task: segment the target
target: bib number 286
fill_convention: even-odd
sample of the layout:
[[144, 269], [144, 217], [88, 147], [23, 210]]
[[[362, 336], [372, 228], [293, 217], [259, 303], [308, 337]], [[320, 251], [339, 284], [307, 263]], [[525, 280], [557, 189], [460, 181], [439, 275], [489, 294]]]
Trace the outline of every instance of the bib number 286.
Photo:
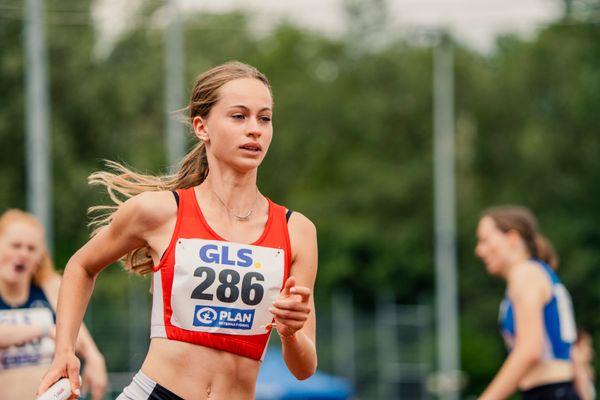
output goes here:
[[219, 284], [216, 288], [215, 294], [207, 292], [216, 280], [216, 273], [214, 269], [204, 266], [195, 268], [194, 275], [203, 279], [197, 287], [192, 291], [191, 298], [195, 299], [211, 301], [215, 295], [220, 302], [227, 303], [233, 303], [237, 301], [241, 293], [241, 299], [244, 304], [252, 306], [260, 303], [264, 295], [264, 287], [259, 283], [265, 280], [263, 274], [256, 272], [246, 272], [242, 279], [240, 275], [236, 270], [230, 269], [222, 269], [218, 276]]

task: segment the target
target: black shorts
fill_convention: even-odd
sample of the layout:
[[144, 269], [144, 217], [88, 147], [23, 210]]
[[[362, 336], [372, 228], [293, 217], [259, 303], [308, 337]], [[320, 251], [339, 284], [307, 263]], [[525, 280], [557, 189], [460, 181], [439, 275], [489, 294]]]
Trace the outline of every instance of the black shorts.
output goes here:
[[149, 400], [184, 400], [184, 399], [178, 396], [162, 386], [158, 384], [157, 383], [150, 395]]
[[143, 372], [139, 371], [134, 377], [132, 381], [117, 398], [117, 400], [185, 400], [146, 376]]
[[555, 383], [537, 386], [522, 392], [522, 400], [581, 400], [577, 393], [572, 382], [558, 382], [560, 383]]

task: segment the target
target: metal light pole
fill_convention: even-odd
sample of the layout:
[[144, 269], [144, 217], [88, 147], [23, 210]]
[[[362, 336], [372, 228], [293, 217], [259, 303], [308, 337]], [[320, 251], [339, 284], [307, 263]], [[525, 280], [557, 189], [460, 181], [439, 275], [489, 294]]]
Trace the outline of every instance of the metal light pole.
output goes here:
[[52, 249], [53, 239], [53, 230], [51, 214], [52, 195], [51, 190], [51, 182], [52, 178], [50, 156], [51, 152], [48, 128], [49, 124], [46, 51], [44, 29], [44, 0], [27, 0], [25, 11], [25, 62], [26, 74], [25, 78], [26, 98], [25, 123], [26, 135], [26, 187], [27, 209], [37, 217], [46, 229], [48, 249]]
[[454, 116], [453, 51], [451, 39], [447, 34], [442, 34], [434, 52], [433, 64], [434, 120], [434, 181], [435, 249], [436, 291], [437, 347], [439, 381], [442, 398], [448, 400], [457, 400], [459, 393], [459, 339], [458, 335], [456, 253], [454, 154]]
[[353, 297], [351, 292], [344, 291], [333, 295], [332, 298], [333, 341], [333, 357], [334, 367], [336, 374], [345, 378], [354, 386], [356, 382], [355, 343], [355, 338], [354, 334], [355, 330], [353, 302]]
[[166, 145], [167, 149], [167, 160], [169, 167], [173, 168], [181, 159], [185, 152], [185, 140], [183, 127], [181, 122], [174, 119], [171, 115], [172, 112], [181, 109], [183, 106], [184, 91], [183, 76], [183, 54], [182, 21], [178, 3], [178, 0], [169, 0], [167, 5], [168, 15], [168, 21], [165, 30], [165, 102], [166, 109], [165, 116]]

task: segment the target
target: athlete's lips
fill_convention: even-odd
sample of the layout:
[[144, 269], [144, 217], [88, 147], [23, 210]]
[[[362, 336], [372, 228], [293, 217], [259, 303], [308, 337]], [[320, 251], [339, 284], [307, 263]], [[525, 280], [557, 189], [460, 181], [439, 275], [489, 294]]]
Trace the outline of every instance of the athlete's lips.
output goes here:
[[20, 273], [25, 272], [26, 268], [25, 265], [21, 264], [16, 264], [14, 267], [15, 272]]
[[259, 152], [262, 151], [262, 147], [259, 143], [255, 142], [249, 142], [239, 147], [242, 149], [246, 150]]

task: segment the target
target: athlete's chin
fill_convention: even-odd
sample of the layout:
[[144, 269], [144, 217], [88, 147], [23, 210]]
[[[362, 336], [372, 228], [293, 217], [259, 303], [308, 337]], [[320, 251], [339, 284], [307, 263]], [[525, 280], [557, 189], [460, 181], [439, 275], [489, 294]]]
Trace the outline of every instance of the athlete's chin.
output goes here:
[[1, 278], [5, 283], [10, 285], [12, 284], [16, 284], [20, 283], [24, 281], [28, 281], [30, 278], [30, 274], [15, 273], [14, 274], [10, 274], [10, 276], [5, 276]]
[[486, 270], [489, 275], [499, 277], [503, 274], [501, 274], [501, 269], [497, 266], [492, 264], [486, 264]]
[[495, 276], [499, 277], [503, 276], [502, 275], [501, 269], [494, 266], [486, 266], [485, 268], [488, 274], [492, 275], [490, 276]]
[[247, 173], [251, 172], [256, 169], [261, 165], [263, 158], [257, 159], [252, 158], [254, 159], [245, 159], [241, 160], [236, 163], [236, 170], [243, 173]]

